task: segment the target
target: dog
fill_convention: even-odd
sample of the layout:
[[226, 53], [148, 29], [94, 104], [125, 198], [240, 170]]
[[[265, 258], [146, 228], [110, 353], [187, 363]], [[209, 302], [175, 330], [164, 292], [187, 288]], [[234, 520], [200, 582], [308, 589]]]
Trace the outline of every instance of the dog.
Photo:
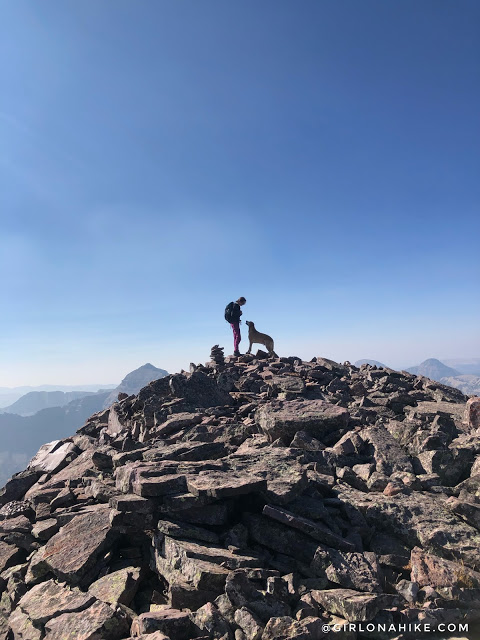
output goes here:
[[248, 336], [250, 344], [248, 349], [247, 354], [251, 354], [252, 345], [255, 343], [265, 346], [268, 351], [269, 356], [273, 356], [277, 357], [277, 355], [274, 351], [274, 343], [273, 339], [269, 336], [263, 333], [258, 332], [255, 328], [254, 323], [250, 321], [246, 321], [246, 325], [249, 327], [248, 332]]

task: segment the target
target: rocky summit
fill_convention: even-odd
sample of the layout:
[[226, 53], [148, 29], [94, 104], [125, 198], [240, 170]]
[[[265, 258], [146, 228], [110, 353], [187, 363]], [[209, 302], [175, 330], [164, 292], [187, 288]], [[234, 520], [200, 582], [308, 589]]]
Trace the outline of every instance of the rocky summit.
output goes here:
[[[344, 628], [334, 635], [337, 640], [422, 638], [418, 630], [409, 631], [408, 624], [469, 624], [469, 637], [478, 637], [480, 611], [480, 400], [424, 377], [365, 364], [359, 367], [318, 357], [307, 362], [295, 357], [269, 359], [265, 353], [226, 358], [216, 344], [210, 362], [158, 379], [93, 416], [71, 437], [44, 445], [25, 470], [11, 478], [0, 492], [0, 640], [118, 640], [138, 637], [147, 640], [256, 640], [328, 638], [325, 624], [371, 623], [368, 633]], [[382, 627], [402, 624], [408, 626], [395, 634], [382, 631]], [[429, 632], [425, 638], [446, 637]]]

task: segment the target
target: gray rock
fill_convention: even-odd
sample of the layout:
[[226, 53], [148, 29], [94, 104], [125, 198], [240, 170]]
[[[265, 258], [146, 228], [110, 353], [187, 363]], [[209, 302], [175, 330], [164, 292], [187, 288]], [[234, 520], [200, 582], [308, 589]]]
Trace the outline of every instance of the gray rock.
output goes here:
[[195, 613], [191, 615], [191, 619], [195, 627], [196, 632], [200, 635], [207, 635], [209, 638], [221, 640], [233, 640], [233, 633], [228, 623], [214, 604], [210, 602], [198, 609]]
[[367, 622], [373, 619], [380, 610], [395, 605], [396, 601], [396, 597], [391, 595], [383, 594], [369, 594], [347, 589], [330, 589], [326, 590], [315, 590], [311, 592], [313, 599], [326, 610], [342, 617], [348, 621], [355, 622]]
[[95, 598], [92, 595], [83, 593], [76, 588], [70, 589], [57, 583], [53, 580], [48, 580], [32, 587], [20, 600], [18, 605], [23, 612], [35, 626], [44, 625], [47, 621], [56, 616], [59, 612], [66, 613], [84, 610], [95, 602]]
[[88, 592], [97, 598], [97, 599], [112, 605], [124, 604], [129, 607], [138, 589], [142, 575], [141, 568], [130, 566], [108, 574], [98, 579], [90, 585]]
[[101, 553], [110, 546], [118, 535], [110, 526], [109, 508], [100, 508], [95, 512], [75, 517], [48, 541], [42, 552], [41, 557], [44, 564], [50, 570], [60, 579], [72, 585], [82, 585], [85, 579], [89, 578], [91, 570], [95, 571], [95, 566]]
[[46, 623], [45, 627], [46, 631], [45, 640], [63, 640], [72, 636], [77, 640], [90, 640], [96, 637], [105, 640], [116, 640], [120, 637], [127, 635], [129, 626], [128, 620], [123, 612], [115, 609], [104, 603], [98, 601], [86, 609], [77, 613], [65, 613], [53, 618]]
[[289, 401], [273, 401], [262, 406], [256, 413], [256, 422], [272, 443], [276, 438], [283, 438], [286, 442], [290, 442], [298, 431], [304, 431], [321, 441], [324, 435], [347, 425], [349, 417], [348, 411], [344, 408], [333, 405], [321, 400], [308, 400], [301, 399]]
[[144, 613], [135, 618], [132, 624], [131, 631], [132, 635], [139, 636], [142, 634], [152, 634], [153, 632], [160, 631], [170, 637], [180, 640], [187, 640], [191, 637], [192, 623], [189, 617], [188, 613], [173, 609], [166, 609], [162, 611]]

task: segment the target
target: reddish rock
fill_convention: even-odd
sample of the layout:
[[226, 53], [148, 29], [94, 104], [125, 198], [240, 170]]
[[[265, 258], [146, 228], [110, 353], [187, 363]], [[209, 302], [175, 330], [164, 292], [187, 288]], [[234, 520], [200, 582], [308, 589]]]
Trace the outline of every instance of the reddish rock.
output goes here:
[[75, 585], [82, 584], [86, 576], [95, 566], [97, 559], [104, 549], [108, 548], [118, 534], [111, 528], [109, 517], [110, 509], [106, 506], [92, 513], [76, 516], [47, 542], [42, 555], [43, 561], [53, 572], [59, 578]]
[[480, 429], [480, 397], [473, 397], [468, 400], [466, 404], [465, 411], [465, 421], [469, 428], [475, 430]]
[[289, 401], [272, 401], [259, 408], [256, 414], [257, 423], [268, 438], [272, 442], [280, 438], [289, 444], [298, 431], [304, 431], [321, 441], [324, 436], [347, 425], [349, 417], [349, 413], [346, 409], [321, 400], [313, 400], [297, 399]]
[[202, 496], [209, 496], [217, 499], [234, 496], [247, 494], [261, 491], [267, 489], [267, 481], [262, 477], [245, 474], [245, 475], [232, 472], [201, 472], [197, 477], [188, 477], [187, 482], [188, 489], [193, 495]]
[[405, 488], [398, 484], [391, 482], [389, 482], [383, 491], [383, 494], [387, 496], [394, 496], [405, 491]]
[[150, 612], [139, 615], [133, 622], [131, 628], [131, 632], [132, 636], [137, 637], [143, 634], [150, 634], [156, 631], [160, 631], [168, 636], [177, 640], [187, 640], [191, 637], [192, 625], [188, 613], [173, 609], [166, 609], [159, 612]]
[[47, 622], [45, 626], [46, 631], [45, 640], [74, 640], [117, 640], [128, 635], [129, 623], [123, 611], [117, 610], [102, 602], [97, 601], [92, 606], [78, 613], [65, 613], [54, 618]]
[[[27, 640], [42, 640], [43, 636], [43, 631], [39, 628], [34, 626], [28, 615], [23, 612], [20, 607], [17, 607], [9, 617], [8, 620], [8, 625], [13, 633], [14, 640]], [[4, 637], [8, 640], [10, 640], [11, 635], [8, 634]]]
[[411, 553], [411, 577], [412, 581], [417, 583], [421, 586], [444, 587], [456, 586], [461, 588], [480, 589], [480, 573], [462, 564], [444, 559], [434, 555], [426, 553], [421, 548], [415, 547]]
[[37, 626], [44, 624], [60, 612], [65, 613], [79, 611], [85, 609], [89, 606], [94, 603], [95, 599], [92, 595], [83, 593], [77, 589], [71, 589], [56, 583], [53, 579], [34, 586], [21, 598], [18, 604], [22, 611], [27, 614], [32, 623]]

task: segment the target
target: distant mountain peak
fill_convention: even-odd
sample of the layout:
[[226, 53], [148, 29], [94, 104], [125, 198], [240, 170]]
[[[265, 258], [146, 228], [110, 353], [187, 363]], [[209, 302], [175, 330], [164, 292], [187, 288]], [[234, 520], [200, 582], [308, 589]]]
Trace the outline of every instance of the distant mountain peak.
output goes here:
[[360, 359], [362, 360], [358, 360], [353, 364], [358, 367], [359, 367], [363, 364], [368, 364], [378, 366], [376, 367], [388, 368], [387, 365], [386, 365], [379, 361], [372, 359]]
[[440, 381], [442, 378], [460, 375], [458, 371], [446, 365], [436, 358], [428, 358], [419, 365], [406, 369], [406, 371], [415, 375], [421, 375], [429, 378], [433, 380]]
[[116, 401], [117, 397], [120, 392], [130, 395], [136, 394], [144, 387], [153, 381], [168, 375], [167, 371], [156, 367], [150, 363], [147, 363], [143, 365], [127, 374], [118, 387], [112, 391], [105, 402], [105, 408]]

